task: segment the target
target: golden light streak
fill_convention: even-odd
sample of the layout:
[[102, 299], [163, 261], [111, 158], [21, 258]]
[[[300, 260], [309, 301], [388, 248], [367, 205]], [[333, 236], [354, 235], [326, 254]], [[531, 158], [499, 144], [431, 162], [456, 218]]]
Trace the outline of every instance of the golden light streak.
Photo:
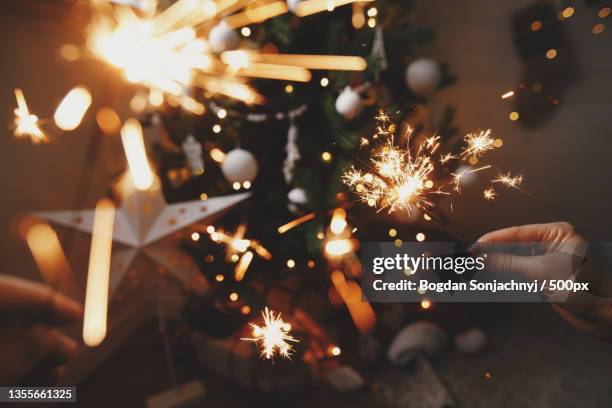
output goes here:
[[279, 234], [283, 234], [292, 229], [303, 223], [307, 222], [315, 218], [316, 214], [313, 212], [311, 212], [289, 222], [279, 227], [278, 228], [277, 230]]
[[146, 190], [152, 186], [154, 179], [146, 154], [146, 150], [144, 144], [142, 130], [140, 123], [137, 119], [131, 118], [126, 121], [121, 130], [121, 136], [130, 171], [135, 187], [140, 190]]
[[72, 274], [70, 266], [55, 231], [47, 224], [40, 222], [34, 225], [27, 230], [26, 237], [26, 242], [43, 277], [47, 283], [61, 291], [66, 290], [72, 281]]
[[14, 121], [15, 128], [14, 133], [15, 137], [29, 137], [33, 144], [50, 141], [39, 125], [39, 118], [35, 115], [30, 113], [24, 96], [21, 89], [18, 88], [14, 91], [17, 103], [17, 107], [14, 111], [15, 116]]
[[224, 20], [229, 27], [234, 28], [240, 28], [249, 24], [260, 23], [271, 18], [288, 12], [288, 8], [285, 1], [277, 1], [252, 8], [248, 8], [243, 12], [234, 14], [228, 17]]
[[367, 67], [367, 63], [363, 58], [354, 56], [318, 55], [292, 54], [266, 54], [253, 51], [229, 51], [226, 53], [232, 53], [241, 52], [246, 53], [250, 62], [263, 62], [272, 64], [289, 65], [311, 69], [332, 70], [338, 70], [361, 71]]
[[291, 326], [283, 320], [279, 312], [277, 315], [266, 307], [262, 313], [264, 324], [260, 326], [254, 323], [249, 323], [252, 329], [252, 337], [248, 338], [240, 338], [242, 340], [255, 342], [259, 348], [261, 357], [267, 359], [271, 359], [277, 354], [285, 358], [289, 358], [294, 350], [289, 342], [300, 342], [290, 334]]
[[337, 7], [338, 7], [358, 1], [362, 3], [370, 2], [374, 0], [305, 0], [298, 3], [296, 9], [295, 14], [300, 17], [306, 16], [324, 11], [331, 11]]
[[512, 97], [513, 95], [514, 97], [514, 91], [508, 91], [503, 94], [502, 93], [501, 99], [507, 99]]
[[103, 199], [97, 203], [95, 212], [90, 254], [85, 299], [83, 329], [83, 339], [86, 345], [92, 347], [99, 345], [106, 336], [110, 264], [115, 208], [111, 200]]
[[247, 251], [241, 256], [240, 260], [236, 266], [234, 273], [234, 277], [237, 282], [243, 281], [245, 275], [252, 260], [254, 255], [252, 251]]
[[84, 86], [77, 86], [67, 93], [67, 94], [59, 104], [54, 114], [54, 121], [59, 128], [66, 131], [70, 131], [76, 129], [79, 125], [92, 102], [92, 98], [90, 93]]

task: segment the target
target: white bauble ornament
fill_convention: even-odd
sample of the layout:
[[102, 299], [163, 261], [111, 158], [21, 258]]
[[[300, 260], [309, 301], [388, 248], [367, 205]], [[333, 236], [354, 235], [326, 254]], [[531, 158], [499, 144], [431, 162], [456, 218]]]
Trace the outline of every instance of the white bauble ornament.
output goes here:
[[210, 30], [208, 37], [208, 41], [212, 51], [219, 53], [224, 51], [236, 49], [240, 43], [240, 37], [236, 31], [231, 28], [223, 21], [222, 21]]
[[338, 113], [348, 120], [352, 119], [358, 114], [362, 104], [360, 95], [349, 86], [347, 86], [339, 95], [335, 103], [335, 107]]
[[287, 206], [290, 212], [296, 215], [302, 214], [308, 203], [308, 199], [305, 190], [298, 188], [293, 188], [288, 194], [288, 200], [289, 202]]
[[437, 89], [440, 83], [442, 74], [438, 63], [429, 59], [422, 58], [412, 62], [407, 68], [406, 73], [406, 82], [411, 91], [420, 96], [428, 96], [434, 93]]
[[303, 189], [299, 188], [293, 188], [288, 194], [288, 199], [291, 203], [299, 205], [306, 205], [307, 203], [307, 197], [306, 193]]
[[483, 350], [486, 344], [487, 339], [486, 336], [482, 330], [475, 328], [459, 334], [455, 336], [454, 341], [456, 348], [460, 351], [465, 354], [476, 354]]
[[295, 14], [297, 9], [297, 5], [303, 0], [286, 0], [286, 3], [288, 8], [291, 12]]
[[256, 160], [252, 153], [243, 149], [235, 149], [226, 154], [225, 158], [221, 166], [222, 171], [227, 180], [231, 183], [237, 182], [242, 183], [246, 181], [252, 182], [258, 173], [258, 165]]
[[405, 365], [415, 359], [419, 354], [423, 353], [429, 356], [437, 354], [448, 343], [448, 336], [440, 327], [433, 323], [426, 321], [418, 321], [405, 326], [395, 337], [388, 348], [387, 355], [388, 359], [395, 365]]

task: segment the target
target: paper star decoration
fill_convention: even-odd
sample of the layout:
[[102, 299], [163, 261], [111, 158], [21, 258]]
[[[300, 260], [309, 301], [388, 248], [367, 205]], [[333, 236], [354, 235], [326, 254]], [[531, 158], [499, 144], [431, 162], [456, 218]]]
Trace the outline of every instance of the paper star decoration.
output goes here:
[[[169, 204], [165, 201], [158, 182], [148, 190], [140, 191], [135, 188], [130, 175], [127, 171], [119, 180], [115, 187], [122, 200], [121, 205], [116, 209], [113, 236], [113, 242], [127, 246], [127, 248], [113, 249], [110, 272], [109, 299], [115, 293], [131, 266], [141, 257], [145, 257], [157, 267], [161, 267], [177, 279], [187, 288], [201, 294], [208, 290], [208, 282], [190, 256], [179, 249], [173, 235], [180, 230], [197, 222], [209, 222], [233, 206], [249, 197], [251, 193], [246, 193], [210, 198], [205, 201], [199, 200]], [[93, 228], [94, 210], [39, 212], [39, 216], [59, 225], [70, 227], [83, 232], [91, 233]]]

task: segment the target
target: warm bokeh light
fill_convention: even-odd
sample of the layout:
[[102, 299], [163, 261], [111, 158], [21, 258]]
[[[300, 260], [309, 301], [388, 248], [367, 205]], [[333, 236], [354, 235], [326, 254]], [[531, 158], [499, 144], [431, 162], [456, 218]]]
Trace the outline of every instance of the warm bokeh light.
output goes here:
[[153, 176], [147, 157], [140, 122], [136, 119], [131, 118], [126, 121], [121, 130], [121, 136], [131, 175], [137, 189], [141, 190], [145, 190], [151, 187], [154, 181]]
[[93, 347], [98, 345], [106, 338], [108, 303], [109, 280], [115, 209], [114, 204], [109, 199], [102, 199], [96, 205], [92, 235], [85, 299], [83, 327], [83, 339], [86, 345]]
[[54, 114], [54, 121], [59, 128], [66, 131], [70, 131], [76, 129], [79, 125], [92, 102], [92, 97], [88, 90], [85, 87], [79, 86], [72, 89], [63, 99], [58, 106]]
[[72, 280], [72, 276], [71, 269], [56, 233], [48, 224], [41, 222], [35, 224], [28, 229], [26, 233], [26, 242], [32, 254], [41, 274], [47, 283], [61, 291], [67, 289]]

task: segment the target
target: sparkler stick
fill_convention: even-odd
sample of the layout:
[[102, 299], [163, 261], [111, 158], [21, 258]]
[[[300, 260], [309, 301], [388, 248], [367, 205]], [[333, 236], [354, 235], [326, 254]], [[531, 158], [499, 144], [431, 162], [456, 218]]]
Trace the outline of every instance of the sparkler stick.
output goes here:
[[103, 199], [98, 202], [95, 212], [90, 254], [85, 299], [83, 329], [83, 339], [86, 345], [93, 347], [99, 345], [106, 336], [110, 264], [115, 208], [111, 200]]

